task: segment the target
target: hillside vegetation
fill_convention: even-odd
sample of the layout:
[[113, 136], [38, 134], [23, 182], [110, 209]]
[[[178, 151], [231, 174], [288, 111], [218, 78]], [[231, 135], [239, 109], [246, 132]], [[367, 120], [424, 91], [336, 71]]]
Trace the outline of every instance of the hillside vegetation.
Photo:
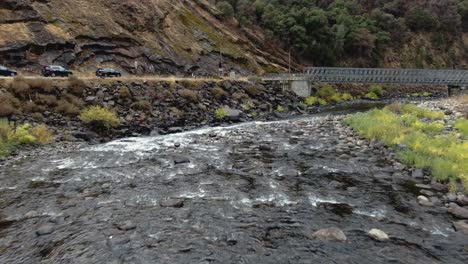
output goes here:
[[280, 0], [227, 0], [225, 1], [212, 1], [222, 12], [225, 17], [235, 17], [243, 25], [250, 27], [260, 26], [265, 29], [269, 38], [285, 48], [291, 48], [296, 57], [316, 65], [373, 66], [406, 67], [467, 68], [468, 0], [419, 0], [415, 1], [393, 0], [372, 1], [366, 0], [294, 0], [290, 1]]

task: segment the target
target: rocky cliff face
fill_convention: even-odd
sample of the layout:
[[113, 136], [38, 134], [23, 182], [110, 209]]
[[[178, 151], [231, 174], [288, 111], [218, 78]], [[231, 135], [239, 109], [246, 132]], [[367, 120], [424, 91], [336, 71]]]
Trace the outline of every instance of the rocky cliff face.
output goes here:
[[67, 65], [76, 70], [88, 71], [100, 66], [116, 66], [131, 73], [217, 73], [220, 60], [227, 70], [259, 72], [268, 69], [280, 68], [286, 64], [285, 55], [266, 46], [258, 39], [256, 34], [249, 34], [234, 26], [222, 22], [215, 17], [209, 3], [204, 0], [189, 1], [185, 0], [109, 0], [105, 1], [87, 0], [1, 0], [0, 5], [0, 63], [35, 70], [42, 65], [51, 64]]

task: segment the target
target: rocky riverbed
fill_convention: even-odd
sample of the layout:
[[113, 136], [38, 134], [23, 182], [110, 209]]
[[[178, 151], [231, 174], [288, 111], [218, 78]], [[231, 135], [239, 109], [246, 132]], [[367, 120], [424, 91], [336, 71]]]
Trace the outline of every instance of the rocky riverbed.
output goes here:
[[[446, 202], [459, 202], [458, 207], [466, 210], [456, 196], [447, 196], [445, 187], [432, 182], [420, 170], [412, 170], [397, 162], [394, 155], [381, 144], [365, 142], [340, 123], [344, 115], [322, 115], [280, 121], [243, 123], [235, 126], [209, 128], [167, 135], [123, 139], [100, 145], [68, 147], [57, 153], [44, 151], [40, 154], [7, 163], [0, 170], [0, 263], [311, 263], [465, 263], [468, 259], [467, 236], [463, 228], [465, 223], [447, 212]], [[420, 195], [424, 194], [434, 200], [422, 201]]]

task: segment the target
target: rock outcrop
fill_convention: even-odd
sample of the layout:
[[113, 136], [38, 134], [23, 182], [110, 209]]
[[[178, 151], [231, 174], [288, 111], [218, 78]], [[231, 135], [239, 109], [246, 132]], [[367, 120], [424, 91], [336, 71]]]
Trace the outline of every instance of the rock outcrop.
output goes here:
[[2, 0], [0, 7], [0, 63], [36, 72], [41, 65], [52, 64], [60, 64], [81, 71], [89, 71], [101, 66], [113, 66], [132, 73], [210, 74], [217, 73], [220, 61], [226, 70], [233, 70], [239, 72], [261, 72], [265, 69], [279, 68], [286, 63], [285, 55], [272, 48], [268, 48], [252, 35], [243, 33], [241, 28], [216, 18], [216, 10], [205, 0], [190, 1], [182, 0], [167, 1], [153, 0], [119, 0], [99, 1], [83, 0], [79, 1], [63, 0]]

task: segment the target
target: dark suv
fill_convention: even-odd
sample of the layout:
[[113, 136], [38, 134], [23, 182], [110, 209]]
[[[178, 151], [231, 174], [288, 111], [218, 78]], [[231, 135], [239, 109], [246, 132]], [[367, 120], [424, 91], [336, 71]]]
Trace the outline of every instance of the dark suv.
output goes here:
[[98, 70], [97, 68], [96, 75], [98, 77], [121, 77], [121, 73], [118, 70], [110, 68], [99, 68]]
[[73, 73], [73, 72], [64, 68], [65, 67], [59, 66], [52, 65], [48, 66], [45, 66], [42, 71], [42, 75], [46, 77], [68, 77], [74, 74]]
[[6, 76], [13, 77], [17, 75], [17, 72], [16, 71], [0, 65], [0, 76]]

